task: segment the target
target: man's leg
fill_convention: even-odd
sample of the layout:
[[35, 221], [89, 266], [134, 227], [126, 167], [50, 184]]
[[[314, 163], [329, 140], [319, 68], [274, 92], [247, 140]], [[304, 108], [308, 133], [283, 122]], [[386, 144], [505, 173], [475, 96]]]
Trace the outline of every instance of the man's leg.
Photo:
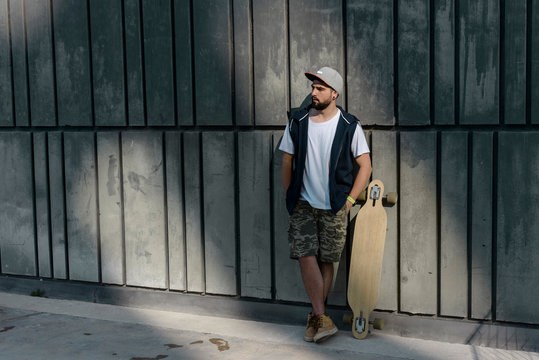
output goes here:
[[321, 271], [324, 283], [324, 303], [326, 302], [329, 291], [330, 291], [333, 280], [334, 274], [334, 263], [320, 262], [319, 264]]
[[298, 258], [304, 284], [307, 292], [310, 298], [313, 309], [313, 315], [320, 315], [325, 313], [325, 300], [326, 292], [325, 279], [315, 256], [309, 256], [305, 257]]

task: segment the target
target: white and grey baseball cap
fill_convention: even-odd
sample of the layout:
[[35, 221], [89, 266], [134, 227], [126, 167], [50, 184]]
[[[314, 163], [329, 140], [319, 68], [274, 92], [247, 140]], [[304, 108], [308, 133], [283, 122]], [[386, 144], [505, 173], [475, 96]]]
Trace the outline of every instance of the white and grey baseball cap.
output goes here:
[[336, 91], [341, 95], [343, 88], [343, 80], [341, 76], [337, 71], [332, 68], [328, 67], [323, 67], [315, 73], [306, 72], [305, 75], [309, 80], [313, 81], [317, 79], [324, 83]]

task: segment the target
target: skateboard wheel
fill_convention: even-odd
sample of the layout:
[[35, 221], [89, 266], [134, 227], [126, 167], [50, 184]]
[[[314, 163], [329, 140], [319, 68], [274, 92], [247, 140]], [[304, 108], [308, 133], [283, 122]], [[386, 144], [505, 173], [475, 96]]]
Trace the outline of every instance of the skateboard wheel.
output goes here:
[[396, 204], [398, 200], [398, 194], [395, 192], [390, 192], [386, 195], [386, 199], [387, 203], [392, 204]]
[[357, 199], [357, 201], [364, 202], [367, 200], [367, 190], [363, 190], [359, 195]]
[[351, 313], [345, 313], [343, 316], [343, 323], [349, 325], [351, 325], [353, 321], [353, 314]]
[[382, 330], [384, 326], [384, 319], [379, 318], [375, 318], [373, 322], [373, 328], [377, 330]]

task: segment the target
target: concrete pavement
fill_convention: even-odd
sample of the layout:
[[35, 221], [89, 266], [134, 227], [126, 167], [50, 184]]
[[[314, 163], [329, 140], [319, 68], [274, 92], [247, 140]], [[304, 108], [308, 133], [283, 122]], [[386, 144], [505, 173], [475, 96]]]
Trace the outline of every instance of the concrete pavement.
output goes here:
[[375, 332], [367, 340], [359, 341], [353, 338], [348, 330], [341, 330], [337, 335], [321, 344], [311, 344], [303, 341], [304, 327], [184, 313], [35, 297], [0, 292], [0, 360], [59, 359], [127, 359], [132, 360], [157, 359], [269, 359], [311, 359], [315, 360], [332, 359], [474, 359], [522, 359], [539, 360], [539, 353], [515, 351], [407, 338]]

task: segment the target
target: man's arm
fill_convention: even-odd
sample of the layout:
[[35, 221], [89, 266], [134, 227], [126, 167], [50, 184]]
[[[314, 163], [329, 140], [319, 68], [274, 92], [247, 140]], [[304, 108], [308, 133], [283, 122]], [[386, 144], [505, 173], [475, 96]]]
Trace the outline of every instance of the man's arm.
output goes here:
[[[359, 170], [357, 174], [352, 188], [349, 195], [351, 197], [355, 200], [361, 192], [367, 185], [372, 172], [372, 169], [370, 155], [369, 153], [365, 153], [355, 158], [356, 162], [359, 166]], [[346, 201], [347, 210], [348, 212], [353, 205], [350, 201]]]
[[283, 151], [282, 162], [282, 181], [285, 192], [287, 191], [292, 179], [292, 169], [293, 157], [294, 155], [284, 152]]

